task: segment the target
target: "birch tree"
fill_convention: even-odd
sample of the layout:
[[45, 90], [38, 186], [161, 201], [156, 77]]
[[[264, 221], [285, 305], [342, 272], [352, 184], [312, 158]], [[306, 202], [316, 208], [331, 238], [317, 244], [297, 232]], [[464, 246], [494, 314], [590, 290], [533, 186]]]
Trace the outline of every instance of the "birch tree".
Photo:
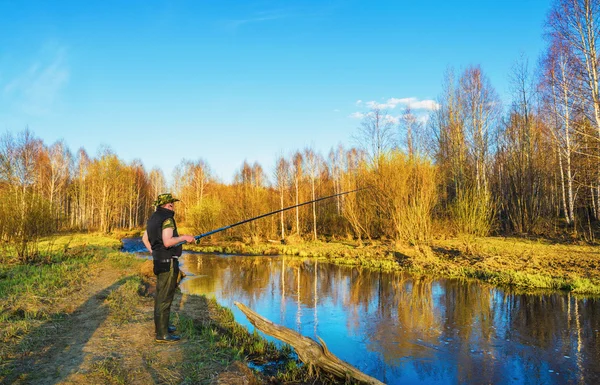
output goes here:
[[543, 74], [542, 83], [543, 97], [548, 124], [551, 128], [550, 132], [557, 148], [561, 191], [561, 199], [565, 221], [569, 224], [574, 222], [574, 210], [575, 204], [573, 158], [574, 152], [577, 150], [573, 139], [576, 133], [574, 125], [574, 119], [577, 110], [575, 92], [577, 88], [573, 81], [575, 77], [573, 57], [569, 52], [569, 47], [565, 45], [561, 39], [554, 39], [543, 61]]
[[[285, 206], [284, 199], [287, 191], [290, 178], [290, 166], [288, 161], [281, 155], [277, 160], [274, 175], [275, 183], [279, 196], [280, 209], [283, 209]], [[280, 214], [280, 228], [281, 240], [285, 239], [285, 230], [284, 213], [283, 210]]]
[[[573, 90], [578, 92], [582, 100], [582, 110], [586, 115], [593, 126], [595, 145], [589, 148], [590, 153], [585, 154], [595, 159], [595, 187], [591, 191], [596, 192], [595, 201], [600, 201], [600, 164], [597, 160], [600, 156], [600, 115], [600, 97], [598, 44], [600, 23], [600, 2], [596, 0], [557, 0], [553, 5], [548, 17], [547, 23], [548, 31], [552, 39], [559, 40], [561, 45], [565, 46], [573, 65], [575, 77], [580, 83], [581, 87]], [[595, 215], [600, 216], [600, 204]]]
[[478, 191], [488, 191], [488, 173], [491, 157], [491, 139], [496, 137], [496, 130], [501, 110], [500, 101], [488, 78], [483, 73], [480, 67], [476, 66], [467, 68], [459, 80], [463, 114], [468, 152], [475, 171], [475, 184]]
[[[303, 177], [303, 162], [304, 162], [302, 154], [298, 151], [293, 155], [292, 164], [292, 172], [294, 192], [295, 205], [299, 205], [300, 195], [300, 187]], [[296, 234], [300, 236], [301, 235], [299, 213], [299, 207], [296, 207], [295, 211], [296, 227]]]
[[[317, 180], [321, 167], [322, 161], [317, 153], [311, 148], [306, 148], [304, 151], [305, 168], [307, 171], [310, 182], [311, 194], [311, 200], [316, 200], [316, 184]], [[317, 223], [316, 204], [314, 201], [311, 206], [312, 206], [312, 217], [313, 239], [317, 241]]]

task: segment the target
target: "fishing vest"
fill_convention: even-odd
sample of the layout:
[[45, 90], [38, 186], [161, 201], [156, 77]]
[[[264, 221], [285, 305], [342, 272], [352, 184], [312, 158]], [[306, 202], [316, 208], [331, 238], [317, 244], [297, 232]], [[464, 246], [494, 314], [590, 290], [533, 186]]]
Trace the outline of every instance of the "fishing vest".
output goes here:
[[[162, 236], [162, 226], [165, 220], [174, 217], [174, 211], [159, 206], [147, 222], [147, 228], [148, 238], [151, 245], [153, 259], [156, 261], [161, 261], [170, 262], [171, 257], [179, 257], [182, 253], [182, 246], [166, 248], [163, 243]], [[173, 233], [174, 238], [178, 236], [177, 226], [173, 219], [174, 226]]]

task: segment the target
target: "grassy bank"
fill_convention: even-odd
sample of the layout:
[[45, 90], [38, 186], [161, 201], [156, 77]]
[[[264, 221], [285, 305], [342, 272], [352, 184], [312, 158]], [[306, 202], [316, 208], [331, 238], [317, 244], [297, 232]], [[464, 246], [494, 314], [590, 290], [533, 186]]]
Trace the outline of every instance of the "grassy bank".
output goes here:
[[532, 289], [543, 289], [566, 290], [578, 294], [595, 296], [600, 295], [600, 251], [598, 246], [571, 244], [559, 244], [546, 240], [529, 240], [517, 238], [488, 237], [484, 238], [454, 239], [436, 240], [427, 245], [413, 246], [396, 245], [377, 241], [362, 245], [353, 241], [331, 242], [300, 242], [293, 244], [270, 243], [255, 245], [247, 245], [240, 243], [208, 243], [186, 247], [196, 251], [232, 254], [274, 255], [279, 254], [300, 257], [313, 257], [333, 263], [360, 266], [391, 271], [402, 270], [413, 273], [455, 278], [474, 278], [499, 286], [507, 286], [525, 290]]
[[[335, 383], [330, 379], [311, 376], [299, 363], [289, 347], [278, 348], [255, 333], [251, 333], [235, 322], [231, 311], [204, 297], [177, 294], [173, 306], [176, 311], [175, 324], [184, 338], [179, 344], [166, 345], [154, 343], [152, 279], [140, 273], [143, 262], [129, 254], [119, 252], [120, 240], [100, 235], [62, 235], [42, 240], [34, 263], [25, 265], [17, 263], [8, 256], [3, 254], [5, 263], [0, 266], [0, 357], [0, 383], [30, 384], [59, 383], [65, 382], [77, 384], [100, 383], [116, 384], [145, 383], [179, 384], [184, 383], [246, 383], [245, 379], [254, 378], [257, 383]], [[258, 373], [248, 369], [248, 361], [258, 365], [265, 364], [265, 372]]]
[[[310, 376], [306, 368], [300, 365], [288, 347], [279, 349], [256, 334], [252, 334], [235, 322], [231, 311], [204, 297], [179, 294], [174, 301], [175, 323], [184, 338], [181, 343], [166, 346], [153, 343], [153, 318], [152, 277], [140, 273], [143, 262], [131, 255], [119, 252], [119, 234], [112, 237], [87, 234], [54, 236], [43, 240], [30, 264], [20, 264], [8, 254], [3, 254], [0, 266], [0, 351], [0, 383], [36, 384], [69, 382], [77, 384], [98, 383], [120, 384], [137, 383], [244, 383], [240, 379], [255, 378], [258, 383], [333, 383], [331, 379]], [[202, 244], [189, 247], [199, 251], [238, 254], [282, 254], [300, 258], [313, 257], [324, 261], [387, 270], [404, 270], [415, 273], [451, 277], [475, 278], [498, 285], [507, 285], [527, 290], [535, 288], [561, 289], [588, 295], [600, 295], [600, 257], [596, 246], [555, 244], [551, 242], [504, 238], [438, 240], [427, 246], [401, 246], [377, 242], [362, 245], [355, 242], [299, 242], [295, 244], [268, 243], [254, 246], [240, 243]], [[255, 373], [248, 368], [248, 362], [258, 365], [265, 364], [265, 372]]]

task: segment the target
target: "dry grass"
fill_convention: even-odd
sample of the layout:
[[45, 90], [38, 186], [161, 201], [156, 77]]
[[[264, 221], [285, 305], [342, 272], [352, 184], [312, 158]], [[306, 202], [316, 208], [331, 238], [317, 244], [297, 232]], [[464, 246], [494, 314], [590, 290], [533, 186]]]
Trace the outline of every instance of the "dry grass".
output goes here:
[[[179, 312], [171, 318], [184, 338], [179, 344], [155, 344], [153, 336], [153, 300], [146, 289], [149, 283], [139, 271], [144, 261], [114, 250], [115, 242], [108, 237], [89, 238], [86, 234], [83, 238], [63, 236], [48, 240], [59, 254], [36, 266], [16, 265], [0, 266], [2, 277], [0, 288], [11, 301], [1, 301], [3, 318], [0, 322], [0, 383], [29, 384], [49, 384], [60, 383], [83, 384], [96, 383], [115, 384], [248, 383], [247, 379], [259, 376], [255, 383], [283, 383], [277, 378], [286, 378], [298, 384], [308, 383], [325, 384], [330, 382], [309, 376], [304, 369], [286, 370], [298, 366], [290, 349], [279, 349], [255, 333], [250, 333], [234, 321], [232, 313], [212, 300], [196, 296], [176, 296], [172, 309]], [[259, 363], [271, 362], [269, 377], [256, 374], [246, 366], [247, 359]], [[95, 240], [109, 247], [86, 243]]]
[[546, 240], [530, 240], [518, 238], [464, 236], [460, 237], [433, 240], [426, 244], [410, 245], [374, 242], [364, 246], [352, 241], [340, 242], [306, 242], [289, 245], [280, 245], [269, 243], [255, 246], [242, 244], [220, 243], [191, 246], [191, 250], [230, 254], [262, 255], [275, 253], [303, 258], [311, 257], [339, 264], [355, 265], [370, 268], [388, 270], [402, 270], [422, 274], [430, 274], [438, 276], [475, 278], [497, 285], [505, 285], [523, 288], [544, 288], [566, 290], [585, 295], [600, 295], [600, 253], [597, 246], [557, 243]]

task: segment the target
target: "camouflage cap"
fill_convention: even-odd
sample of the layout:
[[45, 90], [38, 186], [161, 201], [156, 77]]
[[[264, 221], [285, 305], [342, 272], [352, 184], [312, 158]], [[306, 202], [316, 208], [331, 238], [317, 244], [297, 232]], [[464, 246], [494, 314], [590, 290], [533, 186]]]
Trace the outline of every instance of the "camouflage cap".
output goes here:
[[159, 194], [156, 201], [154, 201], [153, 205], [156, 206], [160, 206], [169, 203], [180, 201], [179, 199], [174, 198], [172, 194], [170, 193], [162, 193], [164, 194]]

